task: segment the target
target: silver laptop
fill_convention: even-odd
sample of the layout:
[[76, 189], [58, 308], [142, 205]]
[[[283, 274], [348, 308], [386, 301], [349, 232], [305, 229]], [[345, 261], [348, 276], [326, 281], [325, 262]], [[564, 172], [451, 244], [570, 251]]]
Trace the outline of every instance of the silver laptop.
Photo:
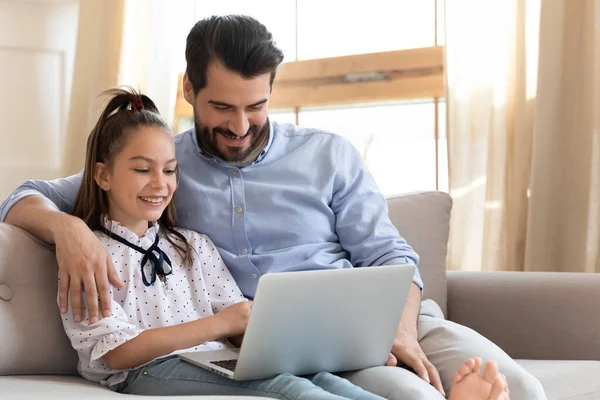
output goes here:
[[181, 359], [229, 378], [239, 381], [270, 378], [282, 373], [305, 375], [324, 371], [335, 372], [354, 370], [383, 365], [387, 362], [414, 273], [414, 266], [402, 265], [343, 269], [274, 273], [264, 275], [259, 281], [250, 317], [241, 348], [212, 351], [192, 352], [178, 355]]

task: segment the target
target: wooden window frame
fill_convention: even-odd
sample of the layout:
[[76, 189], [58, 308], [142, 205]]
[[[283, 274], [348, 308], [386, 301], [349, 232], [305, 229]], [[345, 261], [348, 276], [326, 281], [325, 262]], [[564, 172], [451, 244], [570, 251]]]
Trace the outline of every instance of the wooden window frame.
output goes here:
[[[270, 110], [300, 108], [400, 100], [407, 100], [444, 97], [445, 88], [443, 66], [443, 46], [433, 46], [425, 48], [393, 51], [291, 62], [282, 64], [277, 72], [270, 100]], [[182, 117], [193, 117], [193, 110], [190, 104], [183, 98], [182, 89], [183, 74], [180, 73], [175, 111], [175, 123]]]

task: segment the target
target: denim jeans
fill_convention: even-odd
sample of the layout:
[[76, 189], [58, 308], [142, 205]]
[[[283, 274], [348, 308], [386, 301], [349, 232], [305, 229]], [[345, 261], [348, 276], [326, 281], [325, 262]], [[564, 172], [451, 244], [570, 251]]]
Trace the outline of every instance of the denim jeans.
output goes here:
[[345, 379], [330, 373], [325, 372], [303, 377], [299, 377], [289, 374], [282, 374], [270, 379], [246, 381], [237, 381], [229, 379], [181, 360], [174, 356], [153, 361], [147, 365], [129, 373], [128, 377], [124, 385], [119, 385], [118, 391], [125, 394], [150, 395], [201, 395], [258, 396], [288, 400], [330, 400], [349, 399], [372, 400], [383, 399], [354, 385]]

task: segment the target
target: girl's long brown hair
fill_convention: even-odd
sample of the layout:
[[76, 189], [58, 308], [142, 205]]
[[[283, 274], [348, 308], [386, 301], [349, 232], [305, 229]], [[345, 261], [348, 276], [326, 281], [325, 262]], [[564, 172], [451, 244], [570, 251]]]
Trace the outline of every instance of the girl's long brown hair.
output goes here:
[[[73, 215], [82, 219], [92, 231], [100, 228], [102, 214], [108, 214], [108, 200], [106, 192], [99, 187], [94, 178], [96, 163], [100, 162], [109, 165], [123, 148], [129, 134], [143, 127], [156, 126], [170, 132], [169, 127], [160, 115], [154, 102], [148, 97], [130, 88], [117, 88], [107, 90], [101, 94], [111, 97], [88, 138], [87, 144], [85, 165], [82, 182], [75, 201]], [[184, 264], [191, 262], [192, 247], [183, 235], [174, 228], [177, 219], [174, 193], [173, 198], [164, 211], [159, 220], [160, 231], [182, 257]]]

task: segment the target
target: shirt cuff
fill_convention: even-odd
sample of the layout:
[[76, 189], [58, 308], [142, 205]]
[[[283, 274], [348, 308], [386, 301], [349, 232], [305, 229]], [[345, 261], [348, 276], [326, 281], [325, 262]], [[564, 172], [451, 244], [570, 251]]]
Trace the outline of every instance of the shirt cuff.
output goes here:
[[405, 256], [395, 257], [394, 259], [384, 263], [383, 265], [413, 265], [415, 268], [412, 282], [418, 286], [421, 292], [422, 297], [424, 290], [424, 285], [422, 280], [418, 266], [416, 266], [413, 260]]

